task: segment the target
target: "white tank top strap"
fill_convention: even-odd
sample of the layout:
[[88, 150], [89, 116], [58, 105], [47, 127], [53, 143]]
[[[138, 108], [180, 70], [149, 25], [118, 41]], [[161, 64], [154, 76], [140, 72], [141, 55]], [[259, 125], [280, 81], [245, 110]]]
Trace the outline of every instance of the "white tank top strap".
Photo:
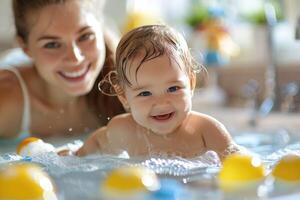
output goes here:
[[30, 100], [29, 96], [28, 89], [25, 82], [20, 73], [15, 67], [11, 67], [3, 69], [13, 72], [16, 76], [19, 81], [21, 88], [23, 96], [24, 103], [22, 119], [21, 130], [20, 129], [21, 138], [24, 134], [28, 135], [30, 133], [31, 117], [30, 104]]

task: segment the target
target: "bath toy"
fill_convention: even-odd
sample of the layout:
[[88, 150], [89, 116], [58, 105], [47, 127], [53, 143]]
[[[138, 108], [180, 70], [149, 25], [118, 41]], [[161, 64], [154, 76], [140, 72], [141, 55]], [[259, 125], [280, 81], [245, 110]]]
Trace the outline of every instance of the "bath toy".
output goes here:
[[18, 145], [16, 150], [17, 154], [21, 155], [22, 156], [34, 156], [42, 153], [51, 152], [55, 152], [55, 147], [52, 145], [48, 143], [46, 143], [41, 139], [34, 137], [29, 137], [25, 139]]
[[157, 190], [151, 193], [151, 200], [170, 200], [187, 199], [191, 199], [188, 194], [183, 185], [179, 182], [173, 179], [165, 178], [164, 178], [160, 180], [160, 188]]
[[276, 179], [284, 181], [293, 182], [297, 181], [300, 182], [300, 155], [292, 154], [288, 154], [280, 159], [272, 171], [272, 174]]
[[284, 156], [277, 162], [277, 163], [273, 169], [271, 174], [274, 179], [274, 191], [272, 192], [279, 193], [290, 192], [294, 190], [295, 191], [299, 191], [300, 185], [300, 155], [294, 154], [288, 154]]
[[16, 163], [18, 164], [9, 165], [4, 167], [0, 169], [0, 199], [12, 200], [23, 200], [27, 199], [30, 200], [57, 200], [55, 188], [53, 183], [49, 176], [37, 165], [32, 163]]
[[256, 190], [259, 185], [263, 182], [266, 175], [266, 171], [264, 166], [262, 164], [261, 160], [257, 157], [251, 156], [249, 155], [235, 154], [230, 155], [224, 160], [222, 169], [220, 170], [218, 178], [219, 180], [219, 185], [222, 190], [226, 192], [249, 191]]
[[104, 199], [108, 200], [117, 199], [124, 199], [122, 200], [128, 199], [132, 200], [139, 199], [148, 199], [149, 192], [157, 190], [160, 186], [159, 181], [155, 173], [149, 169], [142, 167], [127, 166], [112, 170], [103, 181], [100, 186], [100, 196]]

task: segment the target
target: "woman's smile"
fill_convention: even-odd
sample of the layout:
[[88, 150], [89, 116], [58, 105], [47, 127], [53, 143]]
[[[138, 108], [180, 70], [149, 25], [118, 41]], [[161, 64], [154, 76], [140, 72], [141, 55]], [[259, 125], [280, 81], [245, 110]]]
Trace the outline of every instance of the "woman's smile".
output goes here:
[[70, 82], [78, 82], [83, 81], [88, 73], [91, 66], [91, 64], [90, 64], [78, 70], [68, 71], [61, 71], [57, 73], [66, 80]]

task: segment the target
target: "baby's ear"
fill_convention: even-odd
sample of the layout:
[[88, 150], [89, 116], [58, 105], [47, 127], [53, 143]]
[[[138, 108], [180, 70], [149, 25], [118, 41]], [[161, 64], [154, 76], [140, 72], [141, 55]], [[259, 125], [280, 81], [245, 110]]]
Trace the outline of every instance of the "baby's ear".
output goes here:
[[190, 76], [190, 85], [192, 93], [193, 93], [194, 90], [196, 86], [196, 74], [195, 73], [191, 73]]
[[30, 50], [29, 52], [28, 46], [26, 42], [27, 41], [23, 41], [25, 40], [19, 36], [18, 37], [17, 35], [16, 40], [18, 44], [22, 49], [25, 54], [30, 57], [31, 57]]
[[117, 96], [119, 100], [122, 104], [125, 110], [128, 112], [130, 111], [130, 107], [124, 92], [120, 93], [119, 92]]

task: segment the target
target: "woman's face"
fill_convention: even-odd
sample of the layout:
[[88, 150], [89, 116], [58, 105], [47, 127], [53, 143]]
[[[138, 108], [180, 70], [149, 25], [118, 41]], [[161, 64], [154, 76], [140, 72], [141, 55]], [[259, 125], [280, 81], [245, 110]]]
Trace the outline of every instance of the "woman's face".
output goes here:
[[68, 1], [64, 4], [50, 5], [45, 7], [40, 10], [29, 15], [29, 23], [30, 23], [28, 40], [24, 47], [25, 52], [32, 58], [35, 63], [36, 69], [42, 78], [57, 89], [70, 95], [75, 96], [83, 95], [89, 92], [92, 88], [97, 77], [102, 69], [105, 57], [105, 46], [100, 23], [95, 16], [81, 5], [81, 1]]

